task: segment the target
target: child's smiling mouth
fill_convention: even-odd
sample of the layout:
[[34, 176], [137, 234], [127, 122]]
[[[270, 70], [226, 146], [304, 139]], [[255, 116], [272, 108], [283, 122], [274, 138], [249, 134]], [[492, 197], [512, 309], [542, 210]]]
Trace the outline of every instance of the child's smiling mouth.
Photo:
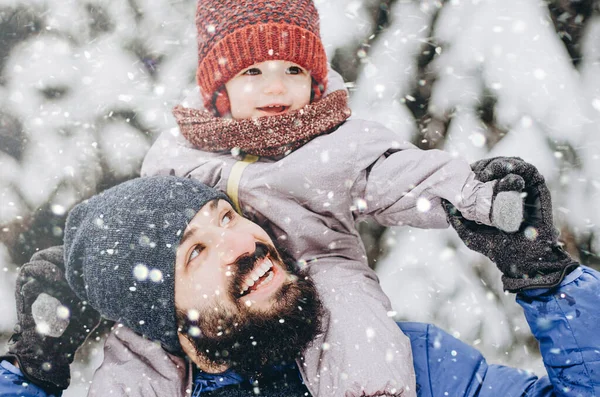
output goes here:
[[257, 111], [258, 110], [267, 114], [268, 115], [276, 115], [284, 113], [288, 111], [291, 107], [287, 105], [277, 104], [272, 104], [274, 105], [269, 105], [262, 107], [257, 107]]

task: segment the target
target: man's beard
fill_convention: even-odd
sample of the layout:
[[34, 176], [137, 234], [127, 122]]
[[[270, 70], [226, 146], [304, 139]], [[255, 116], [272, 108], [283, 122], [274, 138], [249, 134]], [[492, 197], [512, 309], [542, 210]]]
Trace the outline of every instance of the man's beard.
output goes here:
[[[298, 270], [292, 259], [282, 260], [277, 251], [272, 247], [259, 243], [254, 254], [239, 258], [233, 265], [238, 267], [228, 292], [230, 300], [236, 304], [236, 311], [221, 303], [215, 303], [214, 307], [199, 313], [199, 319], [191, 321], [185, 311], [177, 310], [177, 320], [182, 333], [193, 345], [198, 355], [205, 357], [215, 364], [224, 365], [246, 374], [260, 374], [261, 367], [288, 363], [300, 355], [320, 331], [323, 309], [314, 284], [303, 271]], [[252, 310], [244, 305], [240, 298], [240, 289], [246, 276], [252, 271], [256, 262], [265, 257], [267, 252], [274, 262], [281, 263], [285, 271], [294, 276], [294, 282], [286, 281], [272, 300], [274, 304], [269, 312]], [[200, 336], [196, 337], [189, 335], [193, 326], [200, 330]]]

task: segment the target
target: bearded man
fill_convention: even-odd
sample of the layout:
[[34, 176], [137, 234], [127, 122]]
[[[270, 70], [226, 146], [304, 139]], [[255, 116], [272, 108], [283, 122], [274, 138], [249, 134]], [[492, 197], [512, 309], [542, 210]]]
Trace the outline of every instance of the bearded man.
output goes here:
[[[94, 396], [308, 396], [298, 370], [304, 350], [324, 347], [310, 345], [326, 315], [309, 277], [278, 251], [265, 229], [235, 213], [226, 195], [193, 180], [164, 176], [134, 179], [110, 189], [76, 206], [70, 213], [65, 230], [64, 269], [71, 293], [61, 288], [62, 268], [56, 265], [63, 256], [51, 250], [41, 253], [20, 271], [18, 299], [20, 330], [7, 358], [0, 366], [0, 395], [37, 396], [59, 395], [55, 384], [68, 378], [68, 366], [75, 348], [83, 339], [72, 336], [90, 331], [100, 315], [118, 322], [106, 342], [104, 362], [95, 374], [89, 393]], [[600, 273], [575, 262], [558, 246], [552, 223], [548, 190], [534, 171], [522, 169], [529, 197], [526, 201], [532, 210], [529, 220], [536, 227], [537, 239], [518, 232], [515, 237], [467, 222], [451, 208], [447, 209], [452, 224], [467, 245], [491, 257], [502, 271], [505, 287], [518, 286], [517, 299], [539, 344], [549, 375], [540, 378], [523, 370], [488, 364], [478, 351], [430, 324], [398, 323], [411, 342], [416, 376], [416, 395], [422, 396], [460, 395], [478, 397], [504, 395], [534, 396], [593, 395], [600, 393], [599, 309]], [[491, 162], [483, 166], [481, 175], [519, 170], [519, 164], [504, 171]], [[67, 322], [57, 324], [40, 320], [40, 314], [51, 313]], [[54, 279], [56, 295], [39, 282]], [[48, 296], [44, 311], [39, 308], [42, 295]], [[395, 390], [392, 395], [404, 395], [405, 390]]]

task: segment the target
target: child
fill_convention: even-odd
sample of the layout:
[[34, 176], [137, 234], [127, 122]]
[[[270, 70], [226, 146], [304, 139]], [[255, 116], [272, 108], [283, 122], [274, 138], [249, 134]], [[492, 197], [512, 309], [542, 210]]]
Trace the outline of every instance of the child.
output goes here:
[[414, 374], [410, 345], [390, 316], [390, 302], [380, 288], [376, 274], [367, 266], [365, 251], [355, 226], [357, 220], [371, 216], [383, 225], [408, 225], [426, 228], [448, 227], [440, 199], [451, 201], [468, 219], [489, 225], [496, 224], [503, 214], [514, 215], [513, 224], [505, 227], [515, 232], [521, 221], [522, 201], [515, 192], [502, 212], [499, 197], [494, 190], [495, 182], [478, 182], [467, 163], [439, 150], [422, 151], [408, 143], [399, 141], [396, 135], [379, 124], [360, 120], [348, 120], [347, 93], [339, 76], [327, 70], [327, 60], [319, 34], [319, 17], [312, 0], [275, 0], [263, 1], [203, 0], [198, 3], [196, 19], [198, 34], [198, 61], [197, 78], [201, 96], [173, 109], [180, 130], [163, 133], [146, 155], [141, 174], [171, 173], [191, 177], [227, 192], [242, 213], [269, 227], [274, 236], [299, 262], [308, 266], [329, 314], [323, 333], [307, 352], [299, 366], [308, 388], [314, 396], [416, 395]]

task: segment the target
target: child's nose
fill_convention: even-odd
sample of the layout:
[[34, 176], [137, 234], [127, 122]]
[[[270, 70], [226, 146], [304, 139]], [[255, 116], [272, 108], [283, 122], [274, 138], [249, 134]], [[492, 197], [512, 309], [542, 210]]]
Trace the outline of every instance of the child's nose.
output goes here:
[[272, 77], [267, 80], [264, 91], [266, 95], [267, 94], [273, 95], [285, 93], [286, 89], [285, 84], [282, 78], [280, 77]]
[[235, 261], [236, 259], [245, 254], [253, 254], [256, 249], [256, 239], [252, 234], [244, 231], [240, 232], [229, 229], [225, 229], [221, 234], [220, 243], [219, 241], [221, 259], [223, 264], [228, 265]]

